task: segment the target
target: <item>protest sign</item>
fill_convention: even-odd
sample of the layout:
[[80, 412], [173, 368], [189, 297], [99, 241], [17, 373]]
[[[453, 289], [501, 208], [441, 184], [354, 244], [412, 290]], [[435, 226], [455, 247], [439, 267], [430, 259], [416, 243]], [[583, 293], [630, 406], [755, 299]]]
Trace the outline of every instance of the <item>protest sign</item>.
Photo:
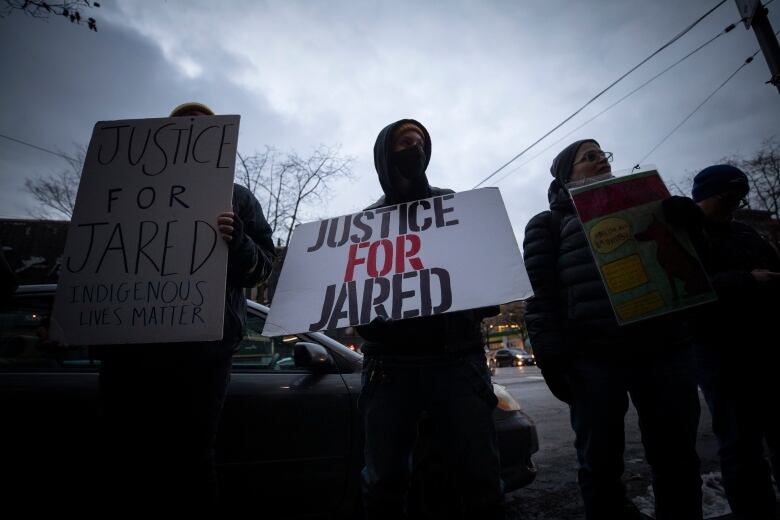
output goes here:
[[569, 190], [618, 321], [621, 325], [705, 303], [716, 299], [713, 289], [687, 234], [681, 229], [666, 223], [660, 203], [670, 195], [657, 171], [653, 170], [584, 185]]
[[232, 186], [240, 116], [208, 116], [97, 122], [89, 145], [62, 261], [51, 325], [51, 337], [65, 344], [112, 344], [216, 340], [222, 338], [228, 249], [217, 230], [216, 218], [219, 213], [231, 211]]
[[408, 319], [504, 303], [529, 297], [533, 292], [500, 194], [497, 188], [485, 188], [374, 209], [296, 227], [291, 240], [263, 334], [271, 336], [340, 328], [365, 324], [378, 316], [395, 320]]

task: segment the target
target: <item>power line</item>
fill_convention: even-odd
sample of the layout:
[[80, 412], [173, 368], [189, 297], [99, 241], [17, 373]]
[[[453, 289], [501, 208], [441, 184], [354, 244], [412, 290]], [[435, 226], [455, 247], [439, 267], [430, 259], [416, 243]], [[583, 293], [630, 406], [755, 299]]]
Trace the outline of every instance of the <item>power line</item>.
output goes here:
[[529, 146], [493, 172], [473, 187], [477, 188], [524, 154], [539, 143], [578, 114], [585, 108], [638, 68], [671, 45], [688, 32], [710, 14], [726, 2], [726, 0], [721, 0], [720, 2], [678, 34], [650, 55], [621, 76], [600, 92], [593, 97], [573, 113]]
[[746, 66], [753, 61], [754, 57], [761, 51], [759, 50], [745, 60], [745, 62], [731, 74], [689, 114], [677, 125], [652, 149], [635, 165], [633, 169], [636, 169], [672, 135], [688, 120], [724, 86], [738, 73]]
[[732, 23], [723, 30], [707, 41], [700, 45], [692, 51], [664, 69], [595, 115], [564, 135], [560, 138], [546, 147], [540, 152], [521, 164], [509, 171], [494, 183], [497, 184], [522, 167], [537, 158], [575, 132], [579, 130], [591, 122], [616, 106], [675, 67], [680, 64], [699, 51], [716, 40], [716, 39], [732, 30], [736, 27], [736, 23]]
[[53, 151], [22, 140], [15, 138], [2, 134], [0, 134], [0, 138], [1, 137], [14, 142], [36, 149], [65, 159], [69, 161], [73, 161], [73, 158], [62, 153]]

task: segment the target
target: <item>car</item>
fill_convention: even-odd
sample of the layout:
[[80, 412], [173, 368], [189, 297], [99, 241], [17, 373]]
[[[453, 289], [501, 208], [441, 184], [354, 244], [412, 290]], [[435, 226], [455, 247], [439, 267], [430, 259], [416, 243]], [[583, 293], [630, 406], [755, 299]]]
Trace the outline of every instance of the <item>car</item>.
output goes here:
[[[267, 517], [313, 517], [350, 518], [360, 507], [360, 471], [363, 465], [362, 424], [356, 403], [361, 387], [362, 355], [319, 332], [268, 338], [261, 333], [269, 308], [248, 300], [247, 336], [236, 351], [216, 449], [221, 497], [227, 508], [252, 508]], [[0, 307], [0, 407], [3, 411], [0, 442], [3, 451], [4, 495], [24, 503], [27, 511], [53, 504], [68, 509], [90, 501], [100, 454], [97, 448], [100, 433], [98, 381], [100, 362], [86, 346], [63, 347], [48, 341], [46, 328], [56, 285], [20, 287], [10, 305]], [[532, 483], [537, 472], [531, 456], [539, 449], [535, 424], [503, 386], [493, 385], [500, 403], [494, 413], [506, 492]], [[421, 454], [422, 441], [415, 455], [415, 474], [424, 475], [435, 461], [435, 449]]]
[[502, 348], [504, 349], [499, 349], [490, 357], [493, 361], [492, 366], [497, 367], [507, 366], [518, 367], [522, 366], [535, 365], [535, 357], [522, 349], [514, 348]]

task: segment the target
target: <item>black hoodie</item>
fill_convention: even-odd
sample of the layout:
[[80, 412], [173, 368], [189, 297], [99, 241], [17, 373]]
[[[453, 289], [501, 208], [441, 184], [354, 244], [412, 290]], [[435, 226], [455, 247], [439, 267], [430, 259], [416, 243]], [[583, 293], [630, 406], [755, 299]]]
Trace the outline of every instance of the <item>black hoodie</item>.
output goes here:
[[[366, 341], [362, 348], [365, 355], [429, 356], [433, 354], [456, 354], [483, 351], [483, 344], [480, 326], [482, 318], [498, 314], [498, 306], [479, 309], [453, 312], [434, 316], [395, 321], [376, 319], [369, 324], [357, 328], [358, 332]], [[455, 192], [450, 190], [430, 186], [424, 171], [405, 196], [397, 192], [395, 179], [400, 175], [392, 160], [392, 135], [397, 127], [410, 122], [423, 130], [425, 142], [423, 149], [425, 156], [424, 166], [426, 170], [431, 156], [431, 141], [427, 129], [417, 121], [410, 119], [403, 119], [385, 127], [379, 134], [374, 147], [375, 166], [384, 195], [367, 210]]]
[[414, 124], [423, 131], [425, 143], [423, 149], [425, 156], [424, 166], [426, 170], [431, 156], [431, 140], [427, 130], [421, 123], [411, 119], [402, 119], [383, 128], [377, 137], [374, 148], [374, 161], [380, 184], [383, 190], [384, 194], [378, 201], [366, 209], [374, 209], [385, 206], [431, 197], [436, 195], [453, 193], [452, 190], [433, 187], [429, 185], [427, 177], [424, 171], [413, 186], [409, 194], [403, 195], [399, 194], [396, 188], [395, 181], [400, 175], [392, 160], [392, 135], [396, 128], [407, 123]]

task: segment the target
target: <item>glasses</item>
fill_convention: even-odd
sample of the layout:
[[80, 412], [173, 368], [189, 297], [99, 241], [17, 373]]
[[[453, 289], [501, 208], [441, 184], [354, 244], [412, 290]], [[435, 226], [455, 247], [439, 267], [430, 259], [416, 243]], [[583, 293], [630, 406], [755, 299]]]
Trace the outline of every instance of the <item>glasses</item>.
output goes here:
[[594, 163], [604, 159], [609, 163], [611, 163], [613, 159], [613, 154], [610, 152], [606, 152], [599, 150], [592, 150], [585, 153], [581, 159], [573, 164], [572, 166], [585, 162]]

